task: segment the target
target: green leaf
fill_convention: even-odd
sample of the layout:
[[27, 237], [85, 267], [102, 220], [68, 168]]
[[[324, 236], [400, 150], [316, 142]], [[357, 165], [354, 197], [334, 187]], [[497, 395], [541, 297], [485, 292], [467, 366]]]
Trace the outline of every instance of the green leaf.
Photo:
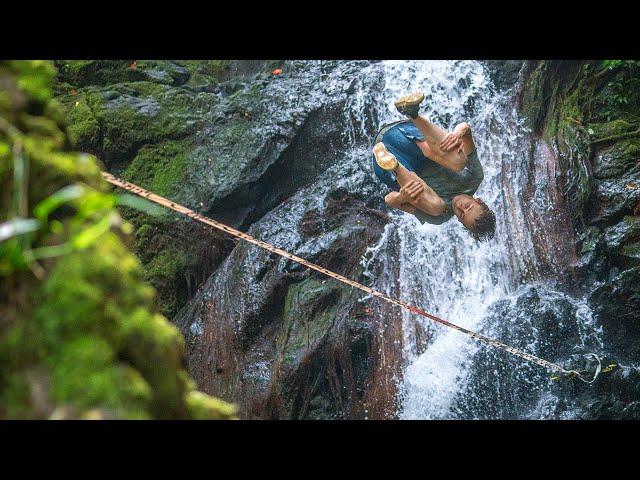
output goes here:
[[72, 246], [67, 243], [63, 243], [65, 244], [43, 247], [33, 249], [25, 252], [25, 257], [28, 261], [32, 261], [36, 260], [49, 258], [56, 257], [68, 254], [72, 252]]
[[12, 273], [17, 270], [22, 270], [28, 268], [28, 265], [24, 257], [23, 250], [15, 238], [2, 243], [0, 243], [0, 275], [4, 276]]
[[36, 231], [40, 228], [41, 224], [39, 220], [33, 219], [16, 218], [0, 224], [0, 241], [4, 241], [10, 238]]
[[116, 195], [117, 200], [117, 204], [131, 208], [141, 211], [150, 215], [157, 216], [163, 214], [163, 209], [150, 201], [138, 196], [133, 195], [125, 193]]
[[104, 194], [97, 191], [87, 190], [78, 206], [77, 218], [81, 219], [88, 218], [94, 215], [95, 213], [107, 211], [114, 207], [116, 202], [115, 194]]
[[46, 221], [50, 213], [57, 209], [60, 206], [66, 203], [81, 197], [85, 193], [85, 189], [80, 185], [76, 184], [74, 185], [70, 185], [61, 189], [38, 203], [34, 210], [36, 217], [42, 221]]
[[61, 221], [56, 220], [54, 220], [49, 223], [49, 227], [51, 231], [52, 232], [56, 234], [62, 234], [64, 230], [64, 226]]
[[105, 233], [110, 229], [111, 223], [111, 216], [107, 215], [97, 223], [81, 231], [73, 236], [71, 240], [72, 246], [80, 250], [86, 249], [92, 245]]
[[27, 211], [29, 166], [29, 160], [27, 156], [23, 154], [21, 145], [16, 148], [13, 157], [14, 170], [13, 175], [13, 200], [11, 214], [26, 217], [28, 213]]

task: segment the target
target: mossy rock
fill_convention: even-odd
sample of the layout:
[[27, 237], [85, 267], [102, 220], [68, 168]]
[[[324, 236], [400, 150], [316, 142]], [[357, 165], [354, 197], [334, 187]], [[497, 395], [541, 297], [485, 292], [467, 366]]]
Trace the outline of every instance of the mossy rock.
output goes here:
[[598, 123], [589, 123], [589, 132], [595, 142], [596, 141], [611, 137], [615, 137], [638, 129], [638, 124], [630, 122], [627, 119], [619, 118], [608, 122]]
[[225, 76], [229, 69], [230, 64], [230, 60], [212, 60], [208, 61], [198, 60], [177, 61], [191, 73], [189, 80], [186, 84], [186, 86], [195, 90], [200, 90], [211, 91]]
[[[145, 280], [141, 263], [127, 250], [124, 240], [129, 230], [114, 209], [115, 199], [101, 178], [97, 161], [93, 156], [69, 152], [70, 142], [56, 117], [58, 109], [51, 99], [51, 84], [55, 71], [48, 62], [0, 62], [0, 82], [10, 94], [0, 106], [1, 129], [0, 134], [0, 183], [3, 193], [17, 191], [19, 196], [28, 195], [28, 216], [37, 217], [36, 206], [64, 187], [75, 186], [78, 197], [55, 206], [51, 214], [40, 218], [40, 230], [29, 235], [10, 239], [16, 250], [0, 249], [0, 264], [13, 267], [4, 269], [0, 294], [0, 418], [233, 418], [235, 407], [195, 391], [195, 385], [183, 369], [185, 350], [184, 340], [177, 329], [153, 309], [155, 291]], [[26, 191], [13, 182], [13, 162], [25, 161], [10, 156], [16, 144], [21, 145], [22, 157], [29, 160], [29, 187]], [[70, 247], [37, 262], [30, 260], [15, 264], [15, 256], [39, 249], [63, 245]], [[2, 221], [16, 217], [11, 201], [3, 202]]]
[[635, 266], [640, 258], [639, 254], [640, 252], [638, 248], [640, 244], [640, 217], [632, 216], [625, 216], [622, 221], [611, 227], [606, 230], [605, 235], [608, 248], [621, 260], [620, 266], [624, 268]]
[[[77, 148], [99, 156], [105, 163], [108, 170], [136, 184], [190, 206], [196, 206], [204, 199], [183, 193], [191, 191], [184, 186], [198, 178], [209, 163], [193, 152], [197, 134], [218, 102], [216, 95], [209, 93], [196, 93], [189, 85], [195, 73], [202, 76], [201, 81], [213, 86], [228, 68], [229, 61], [137, 61], [135, 70], [130, 68], [132, 61], [96, 61], [66, 62], [59, 61], [55, 90], [69, 124], [68, 130], [72, 143]], [[173, 215], [163, 213], [155, 217], [122, 208], [121, 213], [132, 222], [137, 233], [145, 226], [154, 227], [153, 242], [135, 241], [133, 250], [143, 262], [147, 278], [159, 291], [157, 303], [165, 314], [173, 316], [186, 300], [189, 279], [211, 263], [202, 246], [178, 241], [174, 238], [176, 222]], [[159, 256], [154, 260], [150, 259], [150, 254]], [[163, 260], [171, 260], [165, 265], [161, 265]]]
[[186, 170], [187, 158], [190, 148], [186, 142], [169, 140], [160, 144], [146, 145], [141, 148], [125, 172], [124, 177], [129, 180], [137, 183], [160, 195], [170, 197], [177, 194], [186, 177]]
[[116, 83], [130, 82], [147, 80], [165, 84], [178, 85], [186, 83], [191, 76], [191, 72], [176, 62], [163, 60], [159, 61], [147, 60], [62, 60], [54, 62], [63, 81], [76, 86], [97, 85], [106, 85]]
[[529, 63], [527, 83], [521, 95], [521, 110], [536, 133], [558, 152], [567, 204], [573, 218], [574, 227], [579, 230], [589, 225], [596, 215], [596, 221], [613, 222], [630, 212], [636, 200], [634, 191], [626, 187], [637, 178], [638, 147], [640, 138], [636, 133], [640, 124], [638, 113], [640, 106], [638, 62], [632, 61], [542, 61]]
[[622, 176], [626, 174], [640, 171], [640, 138], [632, 139], [620, 140], [609, 147], [598, 152], [594, 160], [594, 173], [597, 179], [614, 179]]
[[283, 324], [276, 348], [283, 366], [288, 369], [298, 365], [303, 359], [306, 352], [313, 352], [325, 338], [334, 323], [344, 288], [330, 281], [308, 278], [303, 281], [289, 287], [285, 300], [283, 315]]
[[588, 300], [590, 305], [602, 323], [603, 335], [603, 342], [626, 362], [636, 358], [640, 351], [640, 286], [640, 266], [623, 271], [594, 290]]
[[624, 216], [632, 214], [634, 210], [640, 202], [640, 178], [637, 172], [633, 173], [611, 180], [603, 180], [599, 182], [598, 189], [598, 199], [600, 206], [598, 213], [597, 220], [608, 224], [621, 220]]

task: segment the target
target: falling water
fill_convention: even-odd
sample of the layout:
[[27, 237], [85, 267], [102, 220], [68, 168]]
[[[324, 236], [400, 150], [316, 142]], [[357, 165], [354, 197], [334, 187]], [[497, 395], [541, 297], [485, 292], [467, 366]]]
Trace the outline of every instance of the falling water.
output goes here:
[[[531, 231], [526, 221], [525, 208], [544, 208], [553, 201], [544, 186], [535, 190], [535, 199], [527, 199], [522, 190], [529, 181], [530, 137], [519, 120], [513, 101], [514, 91], [497, 94], [483, 65], [476, 61], [383, 61], [384, 88], [377, 99], [379, 105], [377, 113], [380, 125], [399, 119], [392, 102], [401, 94], [421, 89], [426, 96], [422, 113], [448, 131], [463, 120], [470, 123], [486, 176], [477, 193], [496, 213], [496, 237], [488, 243], [476, 243], [455, 219], [441, 226], [420, 223], [412, 216], [398, 212], [392, 213], [393, 223], [386, 230], [378, 245], [372, 246], [362, 263], [365, 267], [375, 259], [391, 269], [399, 262], [400, 274], [396, 285], [371, 279], [374, 286], [388, 292], [395, 291], [403, 299], [472, 330], [492, 331], [493, 323], [511, 321], [495, 313], [496, 307], [517, 297], [525, 284], [547, 280], [540, 273]], [[549, 382], [545, 372], [523, 373], [521, 381], [530, 391], [539, 390], [539, 399], [534, 413], [526, 413], [521, 409], [484, 412], [481, 407], [464, 407], [482, 394], [470, 381], [478, 368], [471, 363], [484, 347], [457, 332], [410, 313], [403, 311], [404, 348], [407, 365], [400, 390], [399, 417], [406, 419], [524, 416], [543, 416], [543, 404], [552, 402], [544, 387]], [[571, 305], [573, 321], [589, 326], [590, 317], [583, 302], [569, 298], [546, 285], [536, 290], [551, 307], [555, 294]], [[392, 242], [399, 242], [400, 258], [388, 255]], [[356, 93], [354, 103], [362, 102]]]
[[[485, 176], [477, 194], [496, 212], [496, 237], [488, 243], [476, 243], [455, 218], [440, 226], [419, 223], [413, 216], [395, 210], [377, 243], [370, 246], [361, 260], [363, 281], [370, 286], [465, 327], [556, 362], [599, 346], [599, 336], [586, 303], [563, 289], [553, 267], [569, 265], [560, 244], [572, 248], [573, 242], [557, 233], [566, 231], [554, 182], [557, 177], [551, 157], [533, 147], [532, 139], [520, 120], [514, 104], [514, 91], [497, 92], [483, 64], [476, 61], [435, 61], [333, 62], [328, 77], [319, 62], [299, 61], [288, 66], [296, 73], [291, 80], [308, 82], [311, 94], [300, 98], [289, 83], [270, 82], [268, 97], [282, 100], [273, 107], [274, 119], [288, 108], [297, 111], [322, 105], [329, 99], [344, 101], [344, 118], [326, 117], [346, 127], [347, 152], [337, 150], [326, 171], [289, 200], [260, 219], [260, 237], [305, 258], [313, 258], [334, 240], [339, 231], [328, 231], [317, 238], [303, 239], [297, 229], [306, 210], [320, 210], [330, 192], [342, 188], [360, 197], [369, 207], [382, 208], [386, 187], [378, 182], [371, 169], [371, 142], [375, 131], [385, 123], [401, 119], [392, 102], [403, 93], [419, 89], [426, 94], [423, 113], [434, 122], [449, 130], [462, 121], [470, 122]], [[477, 343], [469, 337], [403, 310], [403, 355], [405, 366], [402, 379], [398, 379], [398, 417], [405, 419], [451, 418], [571, 418], [574, 414], [569, 393], [562, 398], [550, 385], [549, 372], [506, 353]], [[228, 284], [217, 279], [235, 278], [231, 272], [236, 267], [231, 256], [212, 277], [209, 295], [222, 295], [216, 308], [229, 309], [236, 296], [226, 295]], [[246, 269], [263, 269], [256, 253], [246, 257]], [[194, 337], [202, 334], [199, 316], [190, 327]], [[259, 304], [246, 301], [237, 308], [258, 308]], [[246, 298], [260, 298], [260, 290]]]

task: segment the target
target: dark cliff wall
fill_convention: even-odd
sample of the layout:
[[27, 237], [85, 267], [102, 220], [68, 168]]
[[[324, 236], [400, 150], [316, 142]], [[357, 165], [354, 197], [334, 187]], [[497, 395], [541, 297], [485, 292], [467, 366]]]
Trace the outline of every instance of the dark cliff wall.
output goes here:
[[[255, 102], [259, 83], [268, 81], [268, 72], [280, 62], [186, 61], [56, 61], [57, 73], [55, 92], [69, 122], [69, 133], [77, 149], [94, 154], [102, 160], [108, 170], [163, 195], [206, 212], [216, 199], [209, 198], [211, 191], [224, 195], [223, 188], [207, 188], [207, 178], [202, 173], [220, 164], [219, 177], [225, 177], [233, 160], [259, 146], [250, 135], [252, 106]], [[123, 209], [122, 214], [136, 226], [134, 250], [144, 265], [146, 278], [159, 290], [158, 306], [168, 316], [172, 318], [232, 248], [230, 242], [211, 231], [167, 211], [155, 216]], [[235, 178], [228, 178], [226, 192], [233, 192], [240, 182]], [[245, 197], [237, 207], [248, 204], [250, 199]], [[255, 72], [263, 73], [258, 79]]]
[[[345, 110], [358, 70], [370, 62], [342, 62], [99, 61], [59, 62], [57, 92], [71, 122], [70, 132], [78, 146], [103, 158], [108, 170], [188, 206], [356, 279], [364, 273], [359, 262], [367, 247], [376, 243], [387, 221], [379, 195], [372, 195], [361, 165], [354, 165], [344, 155], [358, 120], [345, 117]], [[395, 398], [401, 359], [401, 316], [359, 302], [356, 293], [256, 249], [233, 241], [168, 212], [155, 216], [123, 210], [136, 227], [134, 248], [149, 279], [160, 292], [159, 307], [178, 324], [187, 340], [189, 352], [188, 369], [196, 377], [200, 389], [239, 403], [242, 418], [387, 418], [395, 415]], [[371, 109], [363, 128], [372, 133], [376, 109]], [[353, 185], [339, 187], [334, 180], [353, 178]], [[375, 75], [369, 80], [373, 85], [381, 78]]]
[[[635, 364], [640, 351], [640, 61], [528, 61], [523, 70], [518, 104], [538, 142], [546, 147], [558, 167], [556, 174], [571, 221], [568, 233], [574, 234], [575, 261], [571, 265], [578, 287], [588, 295], [590, 304], [602, 326], [605, 347], [617, 363], [623, 365]], [[623, 367], [611, 376], [604, 376], [591, 392], [594, 397], [590, 410], [594, 417], [633, 417], [638, 414], [638, 403], [629, 392], [638, 388], [638, 371], [632, 367]]]

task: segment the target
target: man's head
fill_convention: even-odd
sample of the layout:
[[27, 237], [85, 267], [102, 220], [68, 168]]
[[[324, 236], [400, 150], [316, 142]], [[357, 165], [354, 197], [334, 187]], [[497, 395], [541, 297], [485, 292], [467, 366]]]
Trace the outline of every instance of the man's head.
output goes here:
[[481, 241], [487, 240], [493, 238], [495, 231], [495, 215], [482, 200], [465, 194], [455, 196], [452, 200], [453, 212], [458, 219], [476, 240]]

